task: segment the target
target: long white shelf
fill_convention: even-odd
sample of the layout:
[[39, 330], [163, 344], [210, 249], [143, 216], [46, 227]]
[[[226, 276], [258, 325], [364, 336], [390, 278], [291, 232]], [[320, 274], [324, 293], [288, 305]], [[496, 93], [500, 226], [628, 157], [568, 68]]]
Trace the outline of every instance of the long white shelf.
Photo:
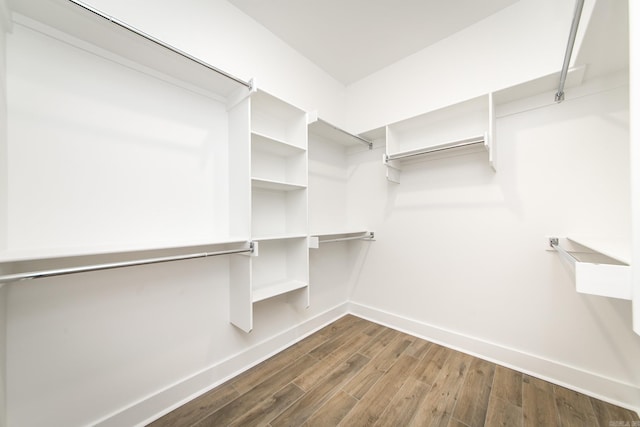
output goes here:
[[252, 290], [252, 302], [254, 303], [287, 293], [296, 290], [308, 287], [308, 284], [301, 281], [293, 280], [285, 280], [260, 286]]
[[262, 235], [254, 236], [252, 240], [257, 242], [266, 241], [284, 240], [293, 239], [307, 238], [307, 233], [291, 233], [289, 234], [280, 234]]
[[574, 276], [576, 291], [581, 293], [631, 300], [632, 293], [631, 266], [617, 259], [611, 257], [599, 251], [577, 243], [572, 238], [550, 238], [550, 244], [558, 253], [571, 269]]
[[44, 260], [49, 259], [78, 257], [122, 254], [129, 254], [143, 252], [190, 249], [201, 247], [205, 247], [218, 246], [228, 244], [235, 244], [249, 241], [249, 238], [233, 237], [228, 238], [182, 242], [159, 242], [156, 244], [134, 245], [105, 245], [89, 247], [69, 247], [13, 250], [9, 250], [0, 252], [0, 263], [23, 262]]
[[[148, 68], [219, 95], [228, 98], [239, 88], [250, 88], [251, 84], [221, 70], [133, 27], [86, 5], [73, 1], [20, 0], [12, 3], [12, 11], [23, 16], [27, 19], [14, 15], [14, 21], [25, 25], [51, 28], [60, 32], [59, 38], [71, 43], [84, 45], [89, 44]], [[51, 30], [46, 30], [47, 34], [52, 34]], [[46, 26], [38, 23], [47, 22]]]

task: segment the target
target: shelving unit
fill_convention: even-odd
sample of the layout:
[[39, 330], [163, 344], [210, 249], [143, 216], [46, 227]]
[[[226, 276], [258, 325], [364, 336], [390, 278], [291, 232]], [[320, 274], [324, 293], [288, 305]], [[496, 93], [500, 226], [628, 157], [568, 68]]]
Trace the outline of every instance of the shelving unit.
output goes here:
[[306, 308], [309, 304], [309, 280], [307, 186], [307, 133], [305, 112], [259, 89], [252, 94], [250, 101], [251, 169], [251, 235], [257, 249], [247, 261], [237, 261], [234, 267], [242, 276], [244, 267], [250, 270], [248, 282], [237, 281], [241, 289], [233, 289], [231, 293], [231, 323], [248, 333], [253, 327], [253, 304], [285, 294], [303, 291], [303, 303]]
[[8, 207], [2, 226], [10, 231], [0, 249], [0, 263], [162, 249], [166, 250], [249, 240], [251, 191], [248, 93], [252, 85], [100, 12], [71, 1], [22, 1], [12, 3], [13, 31], [7, 35], [7, 83], [12, 89], [7, 99], [8, 145], [12, 160], [8, 168], [10, 191], [3, 191], [1, 204]]
[[630, 300], [632, 299], [632, 291], [631, 268], [625, 255], [618, 255], [614, 257], [591, 247], [591, 243], [580, 242], [572, 238], [556, 238], [549, 238], [549, 244], [552, 249], [556, 250], [563, 260], [570, 268], [573, 275], [577, 292], [594, 295]]
[[430, 112], [386, 126], [386, 152], [383, 157], [383, 161], [387, 168], [387, 179], [392, 182], [399, 183], [403, 165], [414, 162], [487, 150], [489, 163], [495, 170], [496, 166], [495, 158], [494, 135], [495, 118], [493, 98], [492, 94], [483, 96]]

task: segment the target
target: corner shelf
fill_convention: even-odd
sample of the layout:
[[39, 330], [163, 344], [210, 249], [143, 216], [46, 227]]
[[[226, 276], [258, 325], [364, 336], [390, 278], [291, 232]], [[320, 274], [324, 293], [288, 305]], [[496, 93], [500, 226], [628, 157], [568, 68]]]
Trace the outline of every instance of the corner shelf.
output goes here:
[[486, 150], [488, 154], [488, 162], [496, 170], [494, 139], [495, 118], [493, 96], [492, 93], [479, 97], [392, 124], [386, 126], [386, 152], [383, 156], [383, 162], [387, 169], [387, 179], [392, 182], [400, 183], [402, 165], [430, 158], [437, 158], [470, 153]]
[[614, 258], [587, 245], [590, 243], [581, 243], [571, 238], [549, 238], [549, 244], [551, 248], [556, 250], [572, 271], [577, 292], [594, 295], [630, 300], [632, 299], [632, 291], [631, 268], [629, 264], [623, 260]]

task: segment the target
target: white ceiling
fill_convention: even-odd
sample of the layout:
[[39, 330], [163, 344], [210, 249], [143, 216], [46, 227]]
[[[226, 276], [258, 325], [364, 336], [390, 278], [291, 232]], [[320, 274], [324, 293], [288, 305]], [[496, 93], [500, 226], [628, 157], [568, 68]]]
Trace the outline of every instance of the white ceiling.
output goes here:
[[227, 0], [257, 21], [292, 47], [338, 80], [347, 85], [364, 77], [455, 33], [477, 22], [518, 1], [513, 0], [309, 0]]

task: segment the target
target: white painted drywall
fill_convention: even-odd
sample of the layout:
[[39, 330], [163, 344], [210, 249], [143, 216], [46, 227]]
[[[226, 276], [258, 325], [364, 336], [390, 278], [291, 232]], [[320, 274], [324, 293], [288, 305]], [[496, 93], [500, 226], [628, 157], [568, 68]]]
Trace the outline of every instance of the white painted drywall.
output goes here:
[[[305, 333], [319, 316], [327, 321], [325, 314], [346, 302], [346, 284], [338, 280], [312, 287], [313, 304], [308, 310], [287, 295], [256, 304], [254, 311], [255, 327], [249, 335], [229, 324], [229, 259], [218, 257], [191, 261], [65, 276], [5, 286], [7, 325], [7, 424], [11, 426], [51, 425], [56, 426], [86, 425], [104, 421], [105, 425], [130, 424], [155, 414], [158, 405], [143, 403], [169, 389], [169, 396], [163, 409], [263, 358], [277, 349], [270, 342], [277, 336], [283, 346]], [[100, 2], [96, 0], [90, 3], [134, 26], [240, 77], [257, 79], [260, 87], [306, 109], [326, 111], [326, 118], [338, 124], [343, 116], [344, 88], [268, 32], [224, 1], [154, 2]], [[56, 159], [58, 178], [71, 179], [65, 171], [78, 157], [37, 156], [38, 150], [31, 150], [36, 164]], [[105, 77], [105, 70], [95, 63], [79, 61], [91, 71], [88, 75]], [[25, 271], [55, 267], [56, 263], [46, 261], [20, 266]], [[14, 168], [16, 174], [33, 183], [49, 179], [36, 170], [26, 177]], [[13, 127], [10, 132], [43, 132], [43, 127]], [[155, 105], [156, 116], [166, 118], [171, 109]], [[28, 161], [27, 147], [16, 146], [16, 154]], [[114, 180], [132, 174], [132, 170], [115, 171]], [[101, 95], [103, 108], [109, 108], [107, 88]], [[80, 234], [70, 235], [86, 242], [97, 238]], [[47, 216], [35, 204], [31, 216]], [[207, 201], [191, 200], [207, 212]], [[91, 215], [82, 215], [71, 221], [91, 221]], [[205, 171], [201, 177], [204, 183], [212, 176]], [[98, 216], [106, 222], [110, 214], [102, 212]], [[338, 259], [334, 269], [342, 268], [345, 263]], [[83, 186], [84, 182], [68, 182], [73, 186]], [[51, 229], [36, 239], [55, 232]], [[136, 154], [125, 150], [120, 155]]]
[[435, 44], [397, 62], [347, 87], [347, 116], [348, 128], [358, 132], [363, 132], [432, 110], [551, 73], [560, 70], [573, 11], [574, 1], [534, 0], [523, 0]]
[[[498, 172], [493, 172], [483, 153], [422, 162], [404, 168], [401, 185], [385, 182], [380, 149], [353, 157], [356, 166], [349, 193], [350, 214], [368, 219], [377, 236], [356, 282], [350, 301], [411, 320], [539, 358], [540, 364], [521, 366], [515, 359], [500, 361], [540, 375], [543, 359], [619, 383], [633, 385], [631, 395], [617, 395], [618, 391], [583, 387], [589, 392], [631, 406], [640, 407], [640, 338], [631, 329], [631, 302], [579, 294], [575, 290], [571, 276], [556, 253], [545, 251], [545, 236], [553, 234], [563, 236], [592, 234], [629, 237], [630, 227], [628, 147], [628, 88], [624, 74], [605, 82], [589, 83], [565, 102], [507, 116], [497, 119], [497, 149], [500, 160]], [[555, 377], [556, 381], [572, 384], [570, 379]], [[482, 355], [482, 349], [466, 348]]]
[[[0, 251], [5, 248], [7, 236], [7, 206], [6, 202], [7, 192], [7, 125], [6, 102], [6, 86], [5, 45], [6, 33], [9, 29], [8, 11], [4, 0], [0, 0]], [[0, 427], [7, 426], [6, 383], [6, 288], [3, 284], [0, 284]], [[0, 274], [5, 274], [9, 272], [0, 266]]]
[[339, 125], [343, 125], [345, 102], [344, 86], [295, 51], [274, 35], [225, 0], [187, 0], [178, 2], [171, 0], [150, 1], [146, 0], [86, 0], [88, 4], [166, 42], [243, 79], [255, 79], [259, 88], [274, 94], [280, 98], [306, 111], [319, 110], [325, 119]]
[[[636, 120], [631, 120], [630, 127], [631, 136], [630, 143], [631, 183], [632, 217], [633, 240], [632, 245], [632, 266], [637, 266], [631, 270], [634, 290], [633, 317], [634, 329], [640, 336], [640, 216], [640, 123]], [[637, 2], [629, 0], [630, 47], [630, 117], [638, 117], [640, 111], [640, 6]]]

